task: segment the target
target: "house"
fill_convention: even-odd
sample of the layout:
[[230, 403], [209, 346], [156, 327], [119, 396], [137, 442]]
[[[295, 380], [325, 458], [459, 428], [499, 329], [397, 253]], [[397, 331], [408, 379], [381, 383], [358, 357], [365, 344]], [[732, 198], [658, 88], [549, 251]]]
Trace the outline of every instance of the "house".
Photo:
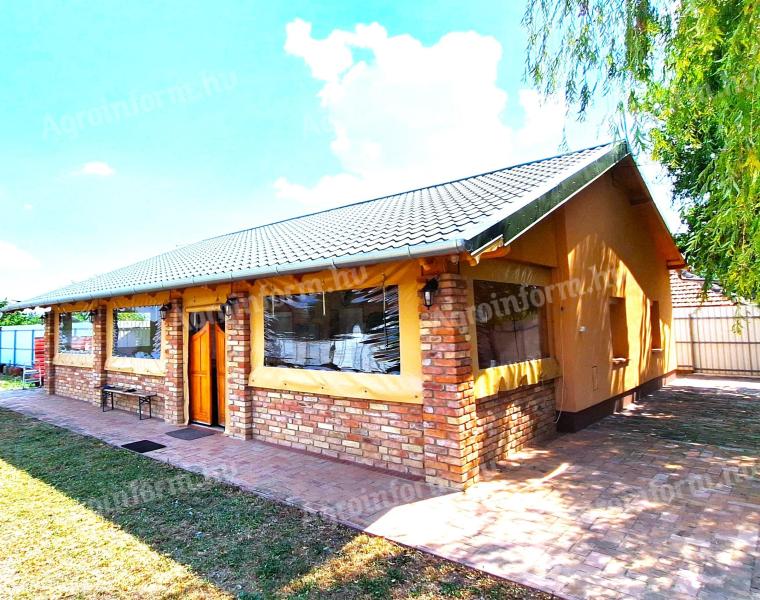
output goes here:
[[[99, 404], [103, 384], [140, 388], [158, 394], [156, 413], [170, 423], [218, 426], [233, 438], [262, 440], [459, 489], [477, 481], [481, 466], [561, 431], [575, 431], [614, 411], [641, 391], [659, 385], [676, 370], [668, 271], [685, 264], [657, 210], [625, 143], [616, 142], [208, 239], [8, 307], [51, 307], [44, 330], [48, 354], [46, 391]], [[92, 339], [77, 339], [73, 323], [92, 320]], [[136, 410], [131, 396], [117, 397], [120, 408]]]
[[673, 316], [673, 327], [677, 359], [678, 372], [728, 376], [760, 376], [760, 306], [739, 299], [730, 299], [718, 284], [713, 284], [705, 289], [705, 279], [687, 270], [673, 270], [670, 276]]
[[734, 307], [736, 303], [723, 293], [722, 288], [717, 284], [712, 284], [705, 290], [705, 279], [685, 269], [678, 269], [670, 271], [670, 278], [672, 305], [675, 313], [684, 309], [702, 309], [706, 307]]

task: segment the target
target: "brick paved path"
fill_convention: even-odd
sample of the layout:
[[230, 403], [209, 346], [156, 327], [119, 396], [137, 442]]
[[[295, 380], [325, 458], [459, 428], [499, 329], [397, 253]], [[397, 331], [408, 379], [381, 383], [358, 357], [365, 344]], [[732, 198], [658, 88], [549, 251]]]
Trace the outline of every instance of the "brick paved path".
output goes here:
[[0, 405], [117, 444], [148, 438], [168, 446], [149, 455], [184, 468], [205, 472], [255, 492], [313, 510], [375, 533], [567, 598], [673, 598], [760, 599], [760, 482], [755, 475], [760, 467], [760, 384], [689, 379], [656, 393], [626, 413], [611, 417], [578, 434], [563, 436], [544, 447], [528, 450], [489, 470], [486, 479], [464, 493], [448, 493], [428, 485], [255, 442], [243, 442], [216, 435], [187, 443], [164, 435], [173, 428], [157, 420], [138, 422], [135, 416], [121, 412], [103, 413], [89, 404], [34, 392], [0, 393]]

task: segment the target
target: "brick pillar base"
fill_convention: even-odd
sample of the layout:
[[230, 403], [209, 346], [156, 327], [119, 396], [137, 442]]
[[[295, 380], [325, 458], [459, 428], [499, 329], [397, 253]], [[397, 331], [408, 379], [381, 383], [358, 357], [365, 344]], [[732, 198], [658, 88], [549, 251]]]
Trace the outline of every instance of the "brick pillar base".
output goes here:
[[423, 368], [423, 387], [424, 465], [427, 482], [455, 489], [464, 489], [476, 481], [479, 471], [477, 451], [473, 446], [472, 428], [476, 419], [476, 408], [473, 389], [474, 385], [471, 354], [471, 334], [467, 314], [468, 293], [466, 281], [458, 274], [444, 273], [439, 276], [439, 291], [434, 297], [434, 305], [429, 308], [421, 306], [420, 327]]
[[165, 329], [167, 370], [164, 390], [164, 419], [166, 423], [178, 425], [185, 424], [183, 361], [183, 313], [182, 300], [178, 298], [169, 302], [170, 310], [162, 325]]
[[253, 439], [253, 408], [252, 393], [248, 385], [251, 357], [250, 312], [248, 295], [240, 293], [229, 296], [234, 301], [233, 315], [225, 319], [226, 340], [227, 414], [227, 431], [230, 436], [241, 439]]

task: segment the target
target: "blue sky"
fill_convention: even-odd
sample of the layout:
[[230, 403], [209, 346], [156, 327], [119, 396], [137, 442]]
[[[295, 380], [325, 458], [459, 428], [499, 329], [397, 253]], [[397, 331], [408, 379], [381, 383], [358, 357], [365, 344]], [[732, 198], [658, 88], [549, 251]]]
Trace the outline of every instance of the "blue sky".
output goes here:
[[[558, 101], [543, 102], [522, 79], [525, 47], [521, 2], [224, 2], [50, 2], [2, 3], [0, 16], [0, 297], [19, 299], [97, 274], [199, 239], [343, 203], [445, 180], [558, 152], [564, 112]], [[584, 147], [610, 138], [593, 117], [588, 124], [568, 124], [570, 148]], [[672, 227], [676, 223], [663, 184], [654, 189]]]

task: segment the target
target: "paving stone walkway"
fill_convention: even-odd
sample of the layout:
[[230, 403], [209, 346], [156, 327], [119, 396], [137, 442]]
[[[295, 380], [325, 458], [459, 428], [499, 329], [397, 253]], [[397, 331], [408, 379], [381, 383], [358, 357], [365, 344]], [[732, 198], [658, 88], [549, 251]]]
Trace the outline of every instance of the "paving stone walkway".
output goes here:
[[235, 441], [218, 434], [189, 442], [164, 435], [175, 428], [157, 420], [138, 421], [135, 416], [117, 411], [105, 413], [86, 403], [30, 391], [0, 393], [0, 405], [116, 445], [147, 438], [168, 446], [147, 456], [209, 475], [262, 495], [319, 512], [353, 526], [567, 598], [671, 598], [760, 599], [760, 383], [683, 379], [646, 398], [627, 412], [611, 417], [580, 433], [560, 437], [544, 447], [527, 450], [487, 470], [485, 480], [463, 493], [452, 493], [425, 484], [260, 443]]

